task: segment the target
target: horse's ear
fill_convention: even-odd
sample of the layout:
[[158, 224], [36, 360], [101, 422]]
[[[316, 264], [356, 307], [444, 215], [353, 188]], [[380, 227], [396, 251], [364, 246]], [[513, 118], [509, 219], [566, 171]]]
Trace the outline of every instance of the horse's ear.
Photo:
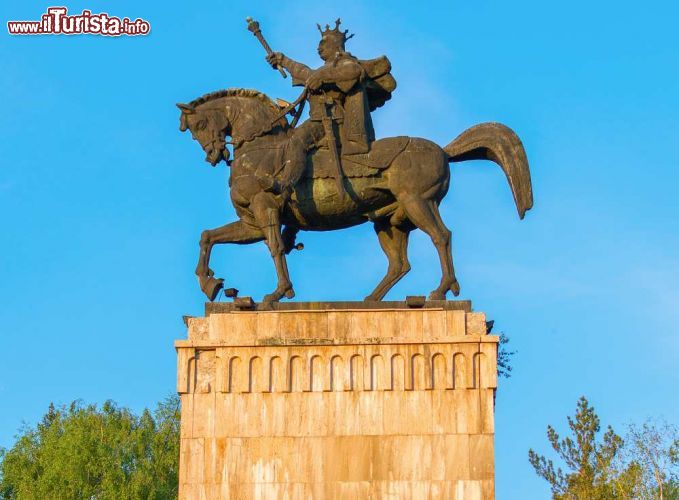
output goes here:
[[179, 109], [188, 114], [195, 113], [195, 108], [192, 106], [185, 104], [181, 103], [177, 103], [176, 105]]

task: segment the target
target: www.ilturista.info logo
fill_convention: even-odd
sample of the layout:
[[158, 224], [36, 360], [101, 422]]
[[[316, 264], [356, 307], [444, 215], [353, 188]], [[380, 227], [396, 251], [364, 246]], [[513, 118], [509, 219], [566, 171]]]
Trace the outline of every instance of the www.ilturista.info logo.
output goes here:
[[89, 34], [109, 36], [128, 36], [147, 35], [150, 31], [150, 23], [142, 19], [137, 19], [133, 21], [126, 17], [121, 19], [104, 13], [94, 14], [88, 10], [84, 10], [78, 15], [68, 15], [67, 7], [49, 7], [39, 21], [7, 21], [8, 32], [13, 35], [38, 35], [61, 34], [71, 35], [80, 34]]

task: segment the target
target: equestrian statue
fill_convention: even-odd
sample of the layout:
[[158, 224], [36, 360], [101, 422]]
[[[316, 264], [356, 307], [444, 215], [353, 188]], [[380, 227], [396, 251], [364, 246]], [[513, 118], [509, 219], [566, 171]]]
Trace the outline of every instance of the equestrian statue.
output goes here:
[[[387, 273], [365, 301], [379, 301], [410, 269], [407, 250], [409, 232], [418, 227], [430, 237], [438, 253], [442, 272], [440, 284], [429, 294], [429, 300], [444, 300], [449, 291], [458, 296], [460, 289], [453, 266], [450, 232], [441, 218], [438, 206], [450, 187], [450, 162], [487, 159], [502, 167], [510, 186], [520, 219], [533, 205], [530, 171], [522, 143], [513, 131], [500, 123], [485, 123], [469, 128], [443, 148], [425, 138], [393, 137], [376, 140], [370, 113], [389, 100], [396, 86], [387, 57], [359, 60], [345, 49], [348, 31], [341, 31], [339, 18], [333, 28], [317, 26], [322, 35], [317, 51], [324, 64], [315, 70], [269, 48], [256, 21], [248, 18], [248, 28], [265, 47], [269, 64], [303, 90], [296, 102], [274, 101], [257, 90], [231, 89], [208, 93], [188, 103], [180, 105], [180, 131], [189, 131], [204, 149], [207, 162], [214, 166], [223, 160], [230, 166], [229, 194], [239, 220], [201, 233], [200, 254], [196, 272], [201, 289], [213, 301], [225, 284], [208, 266], [213, 245], [226, 243], [245, 244], [265, 241], [275, 264], [278, 282], [275, 290], [263, 298], [264, 303], [295, 297], [286, 262], [286, 255], [303, 245], [295, 243], [298, 231], [332, 231], [372, 221], [380, 244], [388, 259]], [[309, 105], [309, 119], [297, 125], [307, 101]]]

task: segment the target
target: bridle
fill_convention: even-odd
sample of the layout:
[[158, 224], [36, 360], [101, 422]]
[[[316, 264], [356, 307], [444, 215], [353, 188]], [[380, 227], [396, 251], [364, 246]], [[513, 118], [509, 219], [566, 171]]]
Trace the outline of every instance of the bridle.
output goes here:
[[208, 144], [214, 152], [216, 150], [222, 151], [222, 156], [229, 167], [232, 163], [229, 150], [225, 146], [232, 145], [234, 149], [234, 154], [237, 149], [272, 130], [276, 123], [282, 119], [288, 114], [293, 114], [293, 119], [290, 124], [290, 128], [294, 129], [299, 121], [307, 99], [308, 93], [306, 86], [302, 92], [295, 101], [284, 108], [271, 122], [260, 129], [243, 137], [237, 137], [231, 136], [232, 140], [228, 142], [225, 138], [226, 134], [226, 129], [219, 130], [215, 129], [211, 129], [211, 139]]
[[225, 129], [220, 130], [214, 129], [211, 132], [211, 139], [208, 143], [212, 151], [221, 151], [224, 159], [228, 166], [231, 166], [230, 154], [229, 150], [225, 147], [229, 144], [233, 145], [233, 141], [228, 141], [225, 139], [226, 133]]

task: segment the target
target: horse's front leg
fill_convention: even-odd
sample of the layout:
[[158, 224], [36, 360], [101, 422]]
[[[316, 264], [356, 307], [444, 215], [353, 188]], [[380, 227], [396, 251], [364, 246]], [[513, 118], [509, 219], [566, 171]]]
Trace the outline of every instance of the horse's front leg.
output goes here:
[[263, 302], [275, 302], [279, 300], [283, 297], [290, 298], [294, 298], [294, 290], [290, 279], [285, 256], [285, 245], [281, 234], [280, 207], [272, 193], [260, 192], [252, 200], [250, 207], [261, 230], [265, 238], [276, 268], [278, 283], [276, 288], [272, 293], [268, 294], [264, 297]]
[[242, 221], [237, 221], [212, 230], [206, 230], [202, 232], [200, 242], [200, 253], [196, 273], [201, 289], [211, 301], [215, 299], [217, 295], [223, 286], [223, 279], [214, 278], [214, 273], [209, 267], [209, 263], [212, 247], [216, 244], [232, 243], [241, 244], [247, 244], [264, 240], [264, 236], [258, 228], [246, 224]]

